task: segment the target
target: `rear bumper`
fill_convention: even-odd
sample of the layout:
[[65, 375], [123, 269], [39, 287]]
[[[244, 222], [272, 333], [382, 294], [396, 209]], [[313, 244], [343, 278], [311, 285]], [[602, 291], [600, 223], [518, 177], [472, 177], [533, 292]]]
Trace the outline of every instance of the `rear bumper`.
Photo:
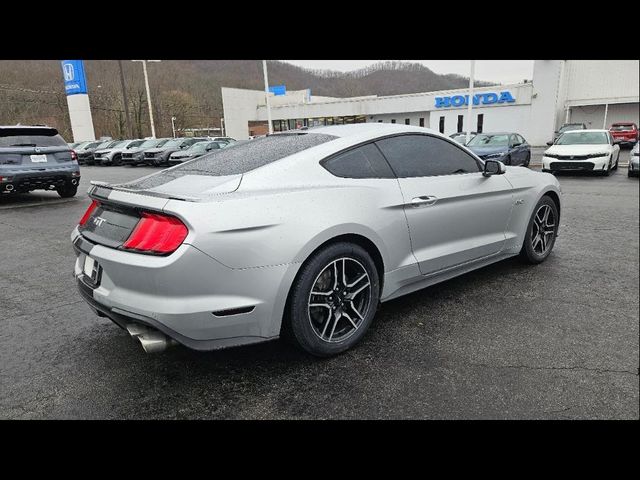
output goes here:
[[11, 193], [22, 193], [34, 190], [49, 190], [70, 185], [79, 185], [80, 179], [80, 170], [76, 167], [74, 168], [58, 168], [41, 171], [25, 171], [9, 173], [4, 173], [0, 172], [0, 193], [4, 194]]
[[[278, 337], [284, 304], [279, 292], [291, 269], [289, 265], [248, 269], [231, 269], [221, 264], [191, 245], [184, 244], [174, 253], [166, 257], [157, 257], [132, 253], [105, 247], [88, 241], [74, 229], [72, 239], [77, 256], [74, 272], [81, 295], [98, 315], [107, 317], [122, 327], [128, 323], [143, 323], [159, 330], [187, 347], [198, 350], [209, 350], [270, 340]], [[92, 288], [82, 272], [86, 255], [95, 259], [102, 268], [99, 287]]]

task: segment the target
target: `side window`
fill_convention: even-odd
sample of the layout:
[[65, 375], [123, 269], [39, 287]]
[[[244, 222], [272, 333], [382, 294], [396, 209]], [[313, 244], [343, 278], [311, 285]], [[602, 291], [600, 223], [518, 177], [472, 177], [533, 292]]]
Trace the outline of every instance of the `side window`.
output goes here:
[[513, 146], [518, 143], [518, 140], [516, 135], [510, 135], [509, 140], [509, 145], [510, 147]]
[[518, 135], [516, 135], [517, 138], [520, 143], [522, 144], [526, 143], [526, 141], [522, 136]]
[[398, 177], [420, 177], [480, 172], [480, 168], [475, 159], [460, 147], [453, 143], [434, 136], [418, 135], [403, 135], [380, 140], [376, 143], [389, 162]]
[[395, 178], [393, 173], [388, 164], [378, 149], [374, 144], [367, 144], [336, 155], [322, 162], [323, 167], [335, 176], [347, 178]]

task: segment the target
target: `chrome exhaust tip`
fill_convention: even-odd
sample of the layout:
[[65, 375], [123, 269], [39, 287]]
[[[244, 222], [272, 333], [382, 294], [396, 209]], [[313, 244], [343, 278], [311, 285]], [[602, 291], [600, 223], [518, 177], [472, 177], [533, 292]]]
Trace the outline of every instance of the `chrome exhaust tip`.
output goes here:
[[72, 179], [71, 182], [71, 184], [75, 186], [76, 185], [78, 185], [78, 180], [76, 179]]
[[159, 331], [141, 324], [133, 323], [126, 325], [125, 327], [132, 337], [137, 339], [146, 353], [158, 353], [163, 351], [172, 346], [177, 345], [177, 342]]
[[143, 349], [146, 353], [157, 353], [161, 352], [165, 350], [169, 347], [175, 344], [176, 342], [165, 335], [158, 331], [150, 331], [137, 337], [140, 342]]
[[5, 186], [5, 190], [9, 191], [13, 191], [14, 190], [14, 186], [12, 184], [8, 184]]

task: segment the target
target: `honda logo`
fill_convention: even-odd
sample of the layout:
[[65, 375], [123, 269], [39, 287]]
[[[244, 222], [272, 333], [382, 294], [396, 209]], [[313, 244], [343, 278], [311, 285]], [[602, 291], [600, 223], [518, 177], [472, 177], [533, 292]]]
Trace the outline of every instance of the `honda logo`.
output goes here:
[[101, 217], [96, 217], [94, 218], [93, 219], [93, 223], [97, 226], [99, 227], [100, 226], [107, 220]]
[[74, 68], [73, 64], [69, 63], [65, 63], [63, 66], [63, 73], [65, 81], [69, 82], [74, 80], [75, 77], [74, 72]]

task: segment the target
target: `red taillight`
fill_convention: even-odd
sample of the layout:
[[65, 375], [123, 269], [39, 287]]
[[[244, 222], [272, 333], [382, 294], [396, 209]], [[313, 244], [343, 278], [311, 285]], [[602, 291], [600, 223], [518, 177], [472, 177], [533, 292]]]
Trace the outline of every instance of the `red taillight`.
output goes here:
[[95, 209], [99, 206], [99, 202], [95, 200], [92, 200], [92, 202], [84, 214], [81, 218], [79, 222], [80, 227], [81, 226], [85, 224]]
[[71, 150], [71, 157], [72, 161], [77, 161], [78, 159], [78, 158], [77, 154], [75, 150]]
[[143, 212], [142, 217], [129, 237], [122, 247], [127, 249], [159, 254], [165, 254], [173, 252], [182, 244], [188, 233], [188, 229], [178, 218], [155, 213]]

